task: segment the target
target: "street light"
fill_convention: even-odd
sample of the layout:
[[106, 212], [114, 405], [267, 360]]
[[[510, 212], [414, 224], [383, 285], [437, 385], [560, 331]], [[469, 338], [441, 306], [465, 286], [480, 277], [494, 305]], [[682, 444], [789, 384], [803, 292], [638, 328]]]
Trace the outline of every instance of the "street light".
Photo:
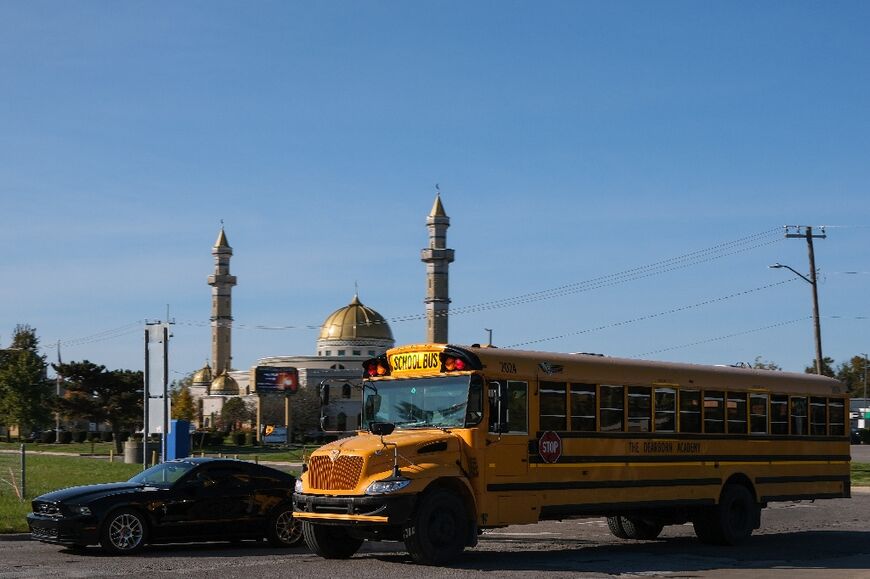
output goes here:
[[812, 289], [813, 305], [813, 315], [816, 359], [816, 373], [822, 375], [822, 355], [821, 338], [818, 301], [817, 282], [816, 274], [814, 266], [814, 261], [811, 259], [812, 264], [809, 278], [789, 266], [778, 263], [768, 266], [770, 268], [786, 268], [811, 285]]
[[867, 365], [868, 363], [868, 356], [865, 352], [861, 355], [864, 357], [863, 376], [864, 393], [863, 398], [864, 398], [863, 402], [865, 409], [867, 406], [867, 391], [868, 369]]

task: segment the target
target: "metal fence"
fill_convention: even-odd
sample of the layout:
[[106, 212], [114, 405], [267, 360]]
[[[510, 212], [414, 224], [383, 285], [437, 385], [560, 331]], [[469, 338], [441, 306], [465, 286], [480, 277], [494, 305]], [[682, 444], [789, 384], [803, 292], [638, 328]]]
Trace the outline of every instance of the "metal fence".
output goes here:
[[26, 455], [25, 446], [23, 443], [19, 450], [0, 451], [0, 496], [15, 496], [21, 501], [25, 500], [26, 494]]

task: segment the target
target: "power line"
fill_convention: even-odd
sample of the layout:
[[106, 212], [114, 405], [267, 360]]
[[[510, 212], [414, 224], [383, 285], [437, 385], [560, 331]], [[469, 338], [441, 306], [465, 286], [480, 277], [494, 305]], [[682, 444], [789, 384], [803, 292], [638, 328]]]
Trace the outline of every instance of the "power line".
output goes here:
[[689, 343], [659, 349], [629, 356], [631, 358], [640, 358], [651, 355], [673, 350], [682, 349], [698, 345], [720, 341], [766, 330], [784, 326], [807, 320], [812, 318], [812, 316], [806, 316], [801, 318], [772, 324], [758, 328], [711, 338], [701, 340]]
[[595, 327], [566, 333], [561, 335], [527, 341], [506, 346], [508, 348], [512, 348], [534, 344], [599, 331], [630, 324], [680, 312], [698, 308], [703, 306], [724, 301], [795, 281], [796, 277], [786, 280], [734, 293], [716, 298], [713, 298], [692, 304], [674, 308], [617, 322], [610, 323]]

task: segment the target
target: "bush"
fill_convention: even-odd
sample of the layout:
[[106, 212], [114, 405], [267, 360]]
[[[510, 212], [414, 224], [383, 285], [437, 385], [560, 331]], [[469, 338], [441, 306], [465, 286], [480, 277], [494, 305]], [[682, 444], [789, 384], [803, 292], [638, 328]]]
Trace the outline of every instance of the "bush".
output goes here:
[[73, 432], [73, 441], [77, 443], [81, 443], [85, 442], [88, 433], [84, 431], [77, 431]]
[[215, 432], [209, 434], [207, 445], [212, 446], [220, 446], [224, 444], [225, 435], [220, 432]]
[[108, 432], [102, 432], [101, 435], [101, 441], [104, 442], [112, 442], [114, 439], [113, 433], [110, 431], [106, 431]]
[[131, 433], [128, 431], [121, 431], [118, 435], [118, 439], [123, 443], [130, 439]]
[[870, 444], [870, 429], [859, 429], [859, 435], [862, 444]]
[[101, 434], [98, 432], [90, 432], [89, 431], [87, 440], [90, 442], [99, 442], [101, 439]]
[[248, 432], [245, 432], [245, 439], [244, 444], [248, 446], [254, 446], [256, 443], [254, 432], [250, 431], [246, 431]]
[[40, 434], [39, 441], [42, 443], [51, 443], [55, 442], [55, 431], [45, 431]]
[[204, 446], [207, 441], [207, 437], [209, 433], [205, 432], [194, 432], [191, 436], [191, 449], [200, 448]]
[[245, 444], [245, 432], [236, 431], [232, 435], [233, 444], [237, 446], [241, 446]]
[[59, 442], [63, 444], [67, 444], [71, 443], [72, 439], [72, 433], [68, 431], [61, 431], [60, 433]]

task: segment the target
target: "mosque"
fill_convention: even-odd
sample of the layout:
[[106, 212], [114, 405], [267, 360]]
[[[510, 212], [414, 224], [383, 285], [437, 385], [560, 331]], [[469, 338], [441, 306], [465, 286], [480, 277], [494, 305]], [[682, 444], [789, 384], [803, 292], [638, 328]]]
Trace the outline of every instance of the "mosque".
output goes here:
[[[214, 273], [207, 278], [212, 290], [211, 327], [211, 361], [193, 375], [190, 391], [198, 407], [197, 426], [203, 428], [216, 427], [224, 404], [232, 398], [241, 398], [252, 408], [258, 409], [258, 424], [284, 424], [288, 413], [294, 433], [305, 433], [321, 429], [327, 432], [348, 432], [358, 428], [361, 421], [361, 390], [362, 362], [383, 353], [396, 344], [389, 323], [381, 314], [361, 302], [356, 293], [348, 305], [339, 308], [327, 316], [320, 329], [313, 355], [292, 355], [261, 358], [248, 370], [233, 370], [232, 365], [232, 288], [238, 281], [230, 272], [230, 260], [233, 254], [222, 226], [212, 252], [215, 264]], [[438, 193], [426, 221], [430, 245], [421, 251], [421, 260], [426, 264], [427, 292], [424, 300], [426, 315], [426, 342], [447, 344], [449, 299], [448, 266], [454, 259], [454, 250], [446, 248], [446, 232], [450, 222]], [[330, 399], [322, 421], [318, 389], [322, 383], [330, 388]], [[288, 377], [294, 394], [286, 397], [283, 387], [276, 388], [273, 378], [278, 375]]]

